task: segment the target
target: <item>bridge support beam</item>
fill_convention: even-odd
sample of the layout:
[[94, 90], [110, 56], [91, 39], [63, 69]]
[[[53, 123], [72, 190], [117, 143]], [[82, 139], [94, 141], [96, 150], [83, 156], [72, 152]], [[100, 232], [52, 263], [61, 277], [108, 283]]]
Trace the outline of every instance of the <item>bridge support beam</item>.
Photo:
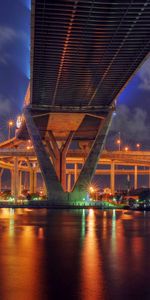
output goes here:
[[34, 171], [34, 193], [38, 192], [37, 191], [37, 173], [35, 169]]
[[2, 177], [4, 169], [1, 169], [0, 172], [0, 192], [2, 192]]
[[71, 174], [68, 174], [67, 183], [67, 191], [70, 192], [71, 192]]
[[64, 200], [66, 199], [66, 195], [63, 190], [60, 182], [59, 181], [53, 165], [44, 146], [42, 141], [41, 136], [30, 112], [28, 108], [24, 109], [24, 114], [26, 125], [36, 153], [38, 161], [41, 171], [46, 187], [48, 200], [49, 200], [51, 204], [55, 204], [59, 203], [59, 204]]
[[138, 183], [138, 169], [137, 165], [135, 165], [134, 170], [134, 189], [137, 189]]
[[14, 195], [14, 170], [10, 170], [11, 178], [11, 195]]
[[88, 188], [91, 182], [96, 169], [97, 164], [106, 141], [107, 136], [109, 128], [110, 127], [112, 118], [113, 110], [111, 110], [103, 121], [100, 126], [96, 137], [88, 156], [75, 184], [72, 192], [70, 195], [70, 199], [74, 201], [78, 201], [86, 198]]
[[21, 195], [22, 189], [22, 171], [19, 171], [19, 195]]
[[30, 193], [33, 194], [34, 192], [34, 173], [33, 169], [30, 169], [30, 181], [29, 179], [30, 183], [29, 182], [30, 185]]
[[[47, 144], [49, 152], [53, 161], [53, 164], [55, 168], [55, 170], [60, 181], [64, 191], [66, 191], [66, 158], [67, 152], [71, 143], [74, 133], [73, 131], [70, 131], [65, 143], [59, 148], [56, 140], [51, 130], [48, 135], [49, 135], [49, 137], [50, 141], [47, 140]], [[51, 145], [52, 143], [52, 147]]]
[[111, 163], [111, 172], [110, 177], [111, 185], [110, 183], [111, 191], [111, 192], [114, 196], [115, 188], [115, 165], [113, 161]]
[[76, 183], [78, 175], [78, 164], [76, 162], [74, 165], [74, 183]]
[[13, 189], [14, 193], [14, 197], [16, 202], [18, 199], [19, 188], [18, 185], [19, 179], [18, 181], [19, 177], [18, 174], [19, 176], [18, 167], [18, 157], [14, 157], [14, 178], [13, 182], [14, 186], [14, 191]]

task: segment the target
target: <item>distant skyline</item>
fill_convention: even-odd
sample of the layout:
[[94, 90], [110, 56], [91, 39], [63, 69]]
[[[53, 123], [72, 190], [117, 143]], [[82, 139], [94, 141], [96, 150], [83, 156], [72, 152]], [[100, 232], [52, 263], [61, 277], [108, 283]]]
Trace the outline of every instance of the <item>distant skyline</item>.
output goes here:
[[[24, 98], [29, 81], [30, 71], [29, 63], [30, 51], [30, 0], [6, 0], [1, 4], [0, 15], [0, 121], [0, 131], [1, 129], [0, 141], [7, 137], [7, 123], [10, 118], [15, 119], [17, 115], [21, 112]], [[128, 84], [124, 91], [120, 95], [118, 99], [116, 115], [114, 118], [107, 143], [109, 146], [114, 140], [120, 130], [121, 136], [125, 144], [130, 144], [134, 145], [137, 142], [141, 143], [144, 149], [150, 148], [149, 134], [150, 130], [150, 122], [149, 118], [150, 110], [150, 59], [148, 59]]]

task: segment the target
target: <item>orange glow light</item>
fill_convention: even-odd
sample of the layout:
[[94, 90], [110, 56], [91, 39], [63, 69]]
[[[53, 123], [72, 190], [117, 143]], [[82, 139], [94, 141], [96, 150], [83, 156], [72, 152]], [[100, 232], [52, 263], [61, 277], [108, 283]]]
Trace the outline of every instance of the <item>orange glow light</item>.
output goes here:
[[121, 140], [119, 138], [117, 141], [117, 144], [121, 144]]
[[11, 126], [15, 125], [14, 124], [14, 122], [13, 121], [9, 121], [8, 125]]
[[126, 151], [130, 150], [129, 149], [126, 145], [125, 150]]
[[94, 192], [94, 188], [91, 186], [90, 186], [89, 190], [92, 194]]

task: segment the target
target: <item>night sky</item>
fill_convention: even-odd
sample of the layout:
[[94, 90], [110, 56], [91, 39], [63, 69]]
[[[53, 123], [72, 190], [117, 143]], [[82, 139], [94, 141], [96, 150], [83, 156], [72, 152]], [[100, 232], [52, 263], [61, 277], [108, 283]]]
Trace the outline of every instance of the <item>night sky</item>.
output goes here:
[[[0, 120], [1, 118], [0, 127], [0, 141], [7, 137], [7, 120], [11, 118], [14, 119], [21, 111], [26, 90], [29, 80], [29, 61], [30, 39], [30, 0], [1, 0], [0, 19]], [[133, 148], [137, 142], [141, 143], [143, 149], [149, 149], [150, 144], [149, 140], [150, 124], [149, 116], [150, 114], [150, 107], [149, 103], [150, 99], [150, 60], [147, 60], [125, 89], [118, 98], [116, 114], [114, 118], [113, 122], [107, 143], [107, 148], [114, 144], [116, 148], [115, 141], [119, 131], [124, 145], [128, 145]]]

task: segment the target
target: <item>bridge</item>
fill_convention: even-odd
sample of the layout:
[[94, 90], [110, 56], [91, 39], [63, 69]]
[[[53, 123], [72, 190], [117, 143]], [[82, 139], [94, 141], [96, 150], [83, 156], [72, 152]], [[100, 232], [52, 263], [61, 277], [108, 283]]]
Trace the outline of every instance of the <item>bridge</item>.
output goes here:
[[[72, 1], [62, 0], [32, 0], [31, 11], [31, 57], [30, 66], [31, 74], [30, 83], [25, 98], [22, 124], [17, 134], [17, 138], [21, 140], [31, 139], [45, 184], [49, 202], [54, 203], [62, 203], [68, 201], [77, 201], [83, 198], [95, 172], [96, 167], [102, 152], [110, 125], [118, 96], [144, 60], [146, 59], [149, 52], [150, 40], [150, 28], [149, 24], [150, 8], [150, 2], [145, 0], [137, 1], [108, 1], [76, 0]], [[88, 149], [85, 161], [78, 177], [69, 194], [66, 188], [66, 157], [70, 148], [75, 149]]]
[[[3, 187], [2, 181], [3, 171], [6, 169], [10, 171], [11, 179], [10, 181], [11, 185], [11, 194], [18, 200], [23, 190], [27, 189], [32, 194], [38, 192], [37, 178], [41, 172], [35, 151], [31, 142], [31, 141], [18, 140], [14, 138], [0, 144], [0, 193]], [[134, 180], [133, 181], [132, 185], [135, 189], [139, 187], [138, 180], [138, 175], [144, 175], [148, 183], [148, 187], [150, 188], [150, 151], [127, 151], [123, 150], [119, 151], [109, 151], [103, 150], [100, 158], [97, 163], [97, 167], [95, 171], [94, 175], [101, 175], [102, 181], [105, 175], [109, 176], [110, 185], [109, 183], [112, 194], [114, 194], [116, 187], [116, 175], [125, 176], [124, 181], [124, 189], [128, 178], [130, 174]], [[86, 159], [85, 149], [69, 149], [66, 158], [66, 190], [69, 194], [72, 190], [72, 188], [79, 176]], [[40, 181], [40, 190], [42, 187], [43, 194], [45, 194], [45, 184]], [[97, 185], [97, 189], [99, 189], [99, 185]], [[93, 182], [94, 184], [96, 177]], [[101, 180], [100, 181], [100, 187], [101, 185]]]

